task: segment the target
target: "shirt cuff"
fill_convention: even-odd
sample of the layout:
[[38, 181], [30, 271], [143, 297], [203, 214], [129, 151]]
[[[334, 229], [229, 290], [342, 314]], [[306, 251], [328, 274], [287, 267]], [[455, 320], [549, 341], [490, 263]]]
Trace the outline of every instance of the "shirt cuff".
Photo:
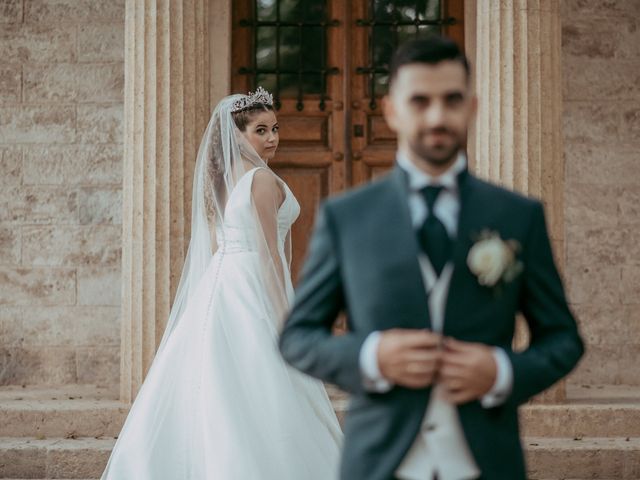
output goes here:
[[506, 352], [501, 348], [495, 347], [492, 352], [496, 363], [497, 370], [495, 383], [490, 391], [481, 398], [480, 402], [483, 407], [488, 409], [501, 405], [506, 401], [512, 390], [513, 384], [513, 368]]
[[388, 391], [392, 388], [392, 384], [386, 379], [382, 375], [379, 370], [377, 356], [377, 352], [380, 340], [380, 331], [374, 331], [365, 340], [360, 350], [359, 359], [360, 368], [363, 379], [363, 386], [368, 391], [378, 393], [384, 393]]

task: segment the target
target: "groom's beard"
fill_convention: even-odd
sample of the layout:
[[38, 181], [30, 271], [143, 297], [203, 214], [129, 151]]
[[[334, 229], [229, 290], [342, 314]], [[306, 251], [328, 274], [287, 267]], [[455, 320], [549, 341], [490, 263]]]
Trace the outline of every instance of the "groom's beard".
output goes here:
[[[410, 150], [419, 158], [425, 162], [437, 167], [441, 167], [449, 164], [454, 161], [462, 147], [463, 143], [455, 134], [449, 130], [441, 128], [425, 132], [420, 132], [418, 136], [409, 142]], [[425, 144], [424, 139], [431, 134], [443, 134], [445, 133], [451, 135], [455, 139], [450, 145], [440, 145], [430, 146]]]

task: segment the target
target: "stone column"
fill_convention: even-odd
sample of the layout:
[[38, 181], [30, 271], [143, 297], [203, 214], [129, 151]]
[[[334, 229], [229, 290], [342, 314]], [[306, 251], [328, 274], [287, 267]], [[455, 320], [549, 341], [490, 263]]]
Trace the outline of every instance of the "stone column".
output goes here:
[[190, 206], [192, 174], [199, 141], [209, 117], [209, 79], [208, 0], [127, 0], [125, 23], [125, 137], [123, 183], [123, 265], [121, 375], [121, 400], [128, 402], [133, 400], [149, 367], [163, 332], [182, 267], [189, 236]]
[[[475, 24], [467, 29], [475, 34], [474, 61], [476, 72], [476, 88], [479, 98], [478, 120], [470, 148], [474, 162], [472, 166], [478, 175], [529, 195], [540, 198], [544, 201], [549, 229], [557, 261], [561, 269], [564, 263], [564, 169], [561, 115], [562, 104], [560, 0], [483, 0], [475, 4]], [[562, 383], [542, 396], [543, 401], [562, 401], [565, 397], [565, 389]], [[526, 341], [521, 333], [518, 343]]]

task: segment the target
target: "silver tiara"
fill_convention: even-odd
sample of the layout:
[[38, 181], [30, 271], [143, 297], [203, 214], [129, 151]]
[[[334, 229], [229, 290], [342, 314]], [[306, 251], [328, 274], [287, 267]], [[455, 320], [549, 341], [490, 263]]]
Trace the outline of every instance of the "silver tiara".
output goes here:
[[254, 93], [249, 92], [247, 96], [244, 96], [238, 100], [233, 103], [231, 111], [233, 113], [246, 109], [254, 105], [259, 103], [268, 105], [273, 107], [273, 95], [266, 91], [263, 87], [259, 86]]

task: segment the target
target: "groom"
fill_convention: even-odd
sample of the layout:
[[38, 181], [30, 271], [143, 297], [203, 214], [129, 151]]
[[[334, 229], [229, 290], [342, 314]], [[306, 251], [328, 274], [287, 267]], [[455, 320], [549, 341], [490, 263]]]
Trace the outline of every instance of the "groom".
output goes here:
[[[541, 203], [480, 180], [468, 172], [465, 148], [468, 129], [476, 111], [476, 99], [471, 92], [469, 64], [452, 40], [438, 37], [406, 43], [395, 53], [390, 66], [390, 89], [384, 103], [385, 118], [398, 137], [397, 165], [387, 177], [326, 202], [321, 209], [293, 309], [282, 333], [280, 346], [285, 359], [296, 368], [353, 393], [345, 423], [345, 441], [340, 476], [341, 480], [407, 480], [525, 479], [526, 471], [518, 430], [518, 406], [565, 376], [576, 364], [584, 350], [554, 262]], [[523, 352], [511, 351], [517, 313], [522, 312], [531, 330], [530, 346]], [[342, 335], [331, 334], [336, 317], [342, 310], [348, 315], [348, 331]]]

